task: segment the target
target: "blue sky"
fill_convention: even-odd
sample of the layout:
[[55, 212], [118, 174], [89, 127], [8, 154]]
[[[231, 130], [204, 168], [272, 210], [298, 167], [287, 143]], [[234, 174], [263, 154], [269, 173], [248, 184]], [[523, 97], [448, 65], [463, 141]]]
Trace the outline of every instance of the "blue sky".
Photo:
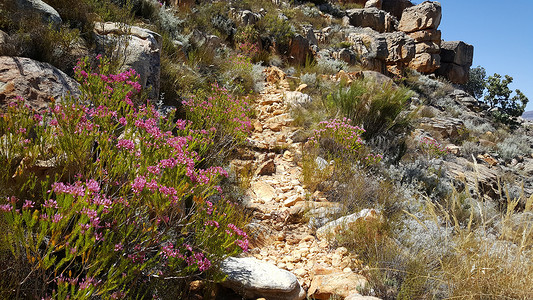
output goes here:
[[[474, 56], [473, 67], [480, 65], [486, 69], [488, 75], [499, 74], [503, 76], [507, 74], [514, 78], [513, 83], [509, 86], [513, 89], [519, 89], [530, 99], [526, 110], [533, 110], [533, 0], [496, 1], [492, 0], [441, 0], [442, 12], [442, 20], [439, 28], [442, 32], [442, 39], [449, 41], [461, 40], [474, 46]], [[411, 1], [416, 4], [424, 1]]]

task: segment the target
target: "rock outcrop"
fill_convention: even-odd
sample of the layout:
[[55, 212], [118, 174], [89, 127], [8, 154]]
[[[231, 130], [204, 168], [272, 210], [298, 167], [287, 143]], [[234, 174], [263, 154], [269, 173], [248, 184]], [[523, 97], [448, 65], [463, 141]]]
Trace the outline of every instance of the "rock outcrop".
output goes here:
[[347, 15], [349, 19], [349, 24], [356, 27], [369, 27], [376, 31], [381, 33], [386, 32], [391, 32], [395, 30], [397, 19], [383, 10], [378, 9], [374, 7], [369, 8], [353, 9], [347, 10]]
[[383, 73], [389, 72], [395, 74], [401, 73], [405, 67], [415, 56], [415, 41], [402, 32], [383, 33], [379, 33], [369, 28], [353, 28], [350, 32], [346, 39], [352, 44], [351, 48], [357, 55], [360, 59], [361, 63], [365, 68]]
[[345, 298], [352, 294], [356, 294], [367, 286], [368, 282], [364, 276], [350, 272], [343, 272], [339, 273], [322, 275], [315, 275], [309, 289], [308, 294], [315, 299], [326, 300], [334, 298], [335, 299], [339, 297]]
[[122, 62], [121, 71], [125, 71], [131, 68], [135, 70], [140, 76], [140, 84], [145, 88], [151, 88], [149, 98], [153, 100], [158, 99], [159, 95], [160, 81], [160, 59], [162, 43], [162, 38], [159, 34], [147, 29], [135, 26], [131, 26], [119, 23], [105, 22], [107, 23], [95, 23], [95, 36], [99, 51], [103, 52], [108, 51], [112, 52], [116, 56], [122, 58]]
[[57, 11], [52, 7], [46, 3], [41, 0], [15, 0], [15, 3], [19, 9], [29, 14], [35, 14], [40, 15], [44, 22], [48, 23], [50, 22], [56, 25], [62, 24], [62, 19]]
[[394, 16], [399, 20], [402, 16], [403, 11], [407, 8], [411, 7], [414, 5], [408, 0], [382, 0], [382, 2], [381, 9], [382, 9], [388, 12]]
[[469, 70], [473, 61], [473, 57], [474, 47], [461, 41], [448, 41], [450, 42], [443, 41], [441, 45], [441, 67], [436, 72], [436, 74], [444, 76], [452, 82], [454, 83], [463, 84], [467, 82], [469, 77]]
[[305, 298], [306, 293], [300, 285], [296, 277], [291, 273], [281, 269], [271, 264], [260, 261], [254, 258], [239, 258], [229, 257], [221, 263], [221, 271], [227, 275], [227, 278], [223, 285], [234, 290], [237, 293], [247, 298], [265, 298], [271, 300], [300, 300]]
[[22, 97], [26, 103], [35, 109], [41, 109], [46, 107], [52, 98], [59, 100], [68, 94], [79, 95], [78, 83], [60, 70], [47, 63], [40, 62], [27, 58], [1, 56], [0, 61], [0, 106], [6, 105], [9, 101], [14, 99], [18, 96]]
[[416, 41], [416, 54], [413, 60], [409, 63], [409, 67], [423, 73], [431, 73], [438, 69], [440, 65], [440, 38], [440, 34], [437, 30], [442, 17], [442, 11], [440, 3], [432, 1], [426, 1], [418, 5], [408, 8], [404, 10], [397, 29], [404, 32]]
[[290, 60], [295, 63], [302, 64], [306, 62], [307, 60], [311, 60], [313, 56], [313, 53], [310, 48], [310, 44], [309, 40], [301, 35], [297, 34], [291, 40], [289, 46], [289, 50], [288, 55]]

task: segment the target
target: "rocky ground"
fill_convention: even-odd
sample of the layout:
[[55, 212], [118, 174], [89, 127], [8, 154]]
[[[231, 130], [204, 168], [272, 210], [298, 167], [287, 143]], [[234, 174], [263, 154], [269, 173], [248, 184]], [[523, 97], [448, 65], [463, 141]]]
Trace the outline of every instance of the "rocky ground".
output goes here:
[[[246, 207], [252, 210], [252, 219], [248, 227], [251, 237], [251, 249], [246, 255], [247, 259], [239, 259], [225, 268], [229, 275], [226, 285], [244, 296], [251, 297], [264, 297], [268, 299], [301, 299], [306, 296], [318, 299], [327, 299], [335, 295], [348, 299], [370, 299], [374, 297], [363, 297], [359, 293], [367, 284], [365, 277], [359, 274], [364, 265], [344, 247], [335, 248], [330, 245], [326, 238], [329, 232], [340, 229], [340, 225], [333, 222], [322, 224], [327, 215], [337, 212], [340, 208], [338, 203], [330, 202], [318, 192], [310, 197], [301, 182], [302, 170], [295, 160], [302, 155], [302, 143], [294, 136], [298, 129], [292, 126], [292, 120], [289, 111], [290, 102], [296, 92], [290, 92], [283, 71], [270, 67], [267, 71], [267, 85], [256, 101], [257, 119], [254, 125], [254, 131], [249, 141], [250, 146], [243, 150], [246, 154], [231, 162], [232, 168], [237, 171], [251, 167], [253, 174], [249, 188], [246, 192], [247, 200]], [[347, 224], [358, 220], [377, 217], [375, 211], [369, 210], [353, 216], [341, 224]], [[294, 276], [286, 276], [283, 271], [258, 272], [264, 268], [265, 264], [270, 264], [280, 269], [290, 271]], [[320, 225], [317, 230], [308, 225], [310, 217], [315, 225]], [[286, 284], [286, 280], [297, 280], [299, 284]], [[280, 273], [280, 282], [276, 282], [276, 273]], [[265, 276], [265, 278], [253, 278], [253, 276]], [[234, 272], [239, 275], [232, 279]], [[282, 290], [284, 285], [290, 290]], [[255, 281], [259, 286], [252, 286]], [[269, 281], [268, 287], [263, 286]]]

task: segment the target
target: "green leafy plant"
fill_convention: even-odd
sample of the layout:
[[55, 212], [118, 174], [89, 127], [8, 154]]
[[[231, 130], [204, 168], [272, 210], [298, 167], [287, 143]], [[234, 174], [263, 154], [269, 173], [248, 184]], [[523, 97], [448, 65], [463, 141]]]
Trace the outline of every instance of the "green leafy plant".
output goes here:
[[486, 85], [486, 72], [484, 68], [480, 66], [475, 67], [477, 68], [471, 68], [469, 72], [469, 79], [465, 86], [466, 91], [468, 92], [477, 99], [481, 99], [483, 95]]
[[109, 61], [99, 57], [99, 66], [94, 72], [87, 61], [80, 62], [75, 71], [82, 93], [80, 98], [67, 97], [55, 103], [45, 112], [36, 112], [25, 106], [22, 99], [10, 104], [8, 110], [0, 115], [0, 135], [4, 140], [0, 149], [0, 161], [8, 168], [2, 169], [0, 187], [0, 232], [1, 298], [27, 298], [88, 299], [96, 297], [125, 298], [155, 297], [169, 290], [169, 285], [180, 286], [194, 275], [214, 280], [221, 278], [213, 268], [223, 257], [248, 250], [247, 234], [237, 227], [240, 223], [233, 204], [226, 201], [220, 193], [219, 180], [228, 174], [220, 167], [198, 168], [203, 159], [201, 155], [211, 143], [212, 131], [195, 130], [189, 120], [174, 119], [173, 113], [163, 114], [149, 104], [143, 104], [138, 77], [133, 70], [118, 74], [109, 74]]
[[364, 136], [369, 139], [390, 130], [396, 129], [400, 130], [404, 128], [408, 125], [408, 117], [399, 115], [406, 107], [407, 102], [410, 98], [411, 94], [410, 89], [403, 87], [396, 88], [391, 85], [381, 85], [370, 81], [360, 80], [355, 80], [347, 87], [341, 84], [337, 90], [327, 96], [328, 105], [330, 110], [337, 110], [343, 115], [351, 119], [354, 124], [361, 124], [366, 131]]
[[513, 78], [506, 74], [503, 80], [500, 74], [495, 73], [494, 75], [488, 77], [486, 87], [487, 89], [487, 93], [483, 100], [492, 108], [499, 108], [495, 115], [498, 120], [508, 123], [510, 123], [514, 117], [518, 117], [522, 115], [528, 102], [528, 98], [519, 90], [515, 90], [515, 95], [511, 98], [512, 91], [508, 86], [513, 80]]

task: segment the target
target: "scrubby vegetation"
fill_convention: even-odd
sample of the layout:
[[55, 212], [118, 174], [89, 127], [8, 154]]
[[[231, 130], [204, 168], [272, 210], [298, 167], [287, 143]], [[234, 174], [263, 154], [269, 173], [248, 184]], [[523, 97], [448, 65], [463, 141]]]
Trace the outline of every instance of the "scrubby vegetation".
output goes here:
[[[478, 105], [475, 112], [459, 102], [455, 86], [445, 80], [409, 71], [384, 84], [361, 76], [363, 67], [320, 54], [299, 64], [287, 56], [293, 37], [309, 25], [318, 30], [330, 25], [332, 34], [318, 43], [335, 49], [349, 45], [337, 27], [345, 10], [359, 6], [296, 1], [278, 6], [271, 1], [210, 1], [173, 7], [164, 1], [82, 0], [75, 8], [70, 1], [49, 0], [65, 21], [57, 26], [41, 22], [38, 16], [22, 17], [13, 4], [0, 2], [0, 29], [9, 34], [11, 47], [0, 47], [0, 55], [24, 56], [49, 63], [77, 79], [82, 95], [55, 99], [45, 111], [33, 111], [22, 98], [8, 104], [0, 114], [0, 273], [0, 298], [107, 299], [186, 299], [190, 282], [197, 279], [212, 285], [224, 278], [217, 269], [221, 259], [248, 250], [248, 234], [243, 229], [247, 221], [239, 194], [249, 187], [250, 167], [246, 168], [236, 184], [227, 180], [229, 159], [236, 157], [254, 129], [254, 99], [264, 89], [264, 67], [275, 65], [285, 71], [289, 85], [311, 96], [309, 103], [291, 105], [292, 123], [301, 129], [302, 153], [297, 158], [309, 198], [316, 193], [342, 205], [335, 218], [373, 207], [380, 217], [357, 224], [341, 235], [329, 237], [332, 247], [344, 246], [366, 265], [359, 270], [371, 283], [362, 293], [386, 299], [528, 299], [533, 297], [533, 217], [533, 196], [527, 193], [527, 162], [532, 153], [531, 127], [514, 122], [528, 102], [522, 92], [511, 98], [510, 77], [487, 76], [482, 68], [475, 68], [466, 90], [479, 99], [487, 86], [486, 102], [501, 113], [497, 115]], [[93, 31], [94, 21], [110, 21], [147, 27], [161, 35], [161, 92], [158, 99], [147, 99], [135, 70], [118, 71], [118, 56], [96, 55]], [[234, 14], [247, 8], [261, 17], [247, 25]], [[481, 182], [500, 164], [497, 184]], [[480, 164], [488, 165], [482, 174]]]

